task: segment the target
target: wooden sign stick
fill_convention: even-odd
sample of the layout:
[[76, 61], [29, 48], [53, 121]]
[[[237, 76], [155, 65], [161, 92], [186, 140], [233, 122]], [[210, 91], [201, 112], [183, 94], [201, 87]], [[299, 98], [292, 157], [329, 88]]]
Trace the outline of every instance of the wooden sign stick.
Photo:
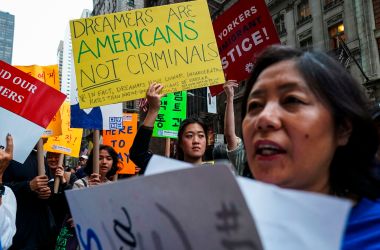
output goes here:
[[38, 174], [39, 176], [44, 175], [46, 174], [45, 169], [44, 155], [43, 150], [43, 140], [44, 139], [40, 138], [37, 145], [37, 152], [38, 170]]
[[94, 130], [93, 137], [93, 142], [94, 146], [93, 149], [93, 173], [99, 173], [99, 140], [100, 134], [99, 130]]
[[[55, 194], [58, 193], [60, 183], [60, 179], [57, 175], [54, 180], [54, 192]], [[58, 166], [63, 166], [64, 154], [61, 153], [59, 156]], [[64, 176], [63, 177], [64, 179]]]

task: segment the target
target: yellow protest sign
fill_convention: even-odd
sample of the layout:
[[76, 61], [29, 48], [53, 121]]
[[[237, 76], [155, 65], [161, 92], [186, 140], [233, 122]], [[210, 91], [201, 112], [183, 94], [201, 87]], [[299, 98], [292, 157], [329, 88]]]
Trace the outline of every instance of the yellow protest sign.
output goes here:
[[165, 93], [181, 91], [219, 84], [224, 82], [224, 77], [208, 8], [207, 1], [200, 0], [116, 13], [69, 21], [70, 24], [79, 101], [81, 109], [136, 99], [144, 97], [150, 82], [156, 81], [163, 84]]
[[47, 151], [61, 153], [74, 157], [78, 157], [82, 138], [83, 129], [75, 128], [70, 128], [70, 103], [65, 101], [61, 107], [62, 125], [62, 135], [58, 136], [49, 137], [47, 143], [44, 144], [44, 150]]
[[137, 114], [124, 114], [123, 119], [123, 129], [119, 130], [103, 130], [103, 144], [108, 145], [113, 147], [118, 154], [118, 156], [122, 164], [122, 169], [117, 173], [122, 174], [135, 174], [135, 165], [129, 158], [129, 151], [132, 144], [135, 136], [137, 132], [137, 118], [138, 120]]
[[[38, 66], [40, 65], [32, 65], [30, 66], [15, 66], [15, 67], [52, 87], [55, 89], [60, 90], [59, 74], [58, 69], [58, 65]], [[49, 136], [57, 136], [62, 134], [61, 124], [62, 122], [60, 112], [58, 112], [51, 121], [41, 137], [45, 138]]]

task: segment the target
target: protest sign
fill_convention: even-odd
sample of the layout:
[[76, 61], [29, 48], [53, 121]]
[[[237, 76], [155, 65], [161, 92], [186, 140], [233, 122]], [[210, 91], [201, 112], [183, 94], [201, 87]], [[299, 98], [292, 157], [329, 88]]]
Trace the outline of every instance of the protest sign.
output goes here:
[[67, 191], [66, 195], [75, 224], [76, 232], [82, 249], [122, 249], [126, 248], [143, 249], [234, 249], [238, 246], [242, 249], [263, 249], [253, 220], [232, 173], [227, 167], [223, 166], [194, 168], [157, 175], [144, 177], [137, 177], [91, 188]]
[[241, 177], [239, 176], [237, 180], [252, 214], [256, 220], [256, 224], [260, 234], [264, 248], [269, 250], [273, 249], [290, 250], [323, 249], [340, 250], [350, 210], [352, 206], [352, 202], [348, 200], [342, 199], [328, 195], [324, 195], [312, 192], [299, 191], [290, 189], [286, 189]]
[[64, 102], [61, 107], [62, 127], [62, 135], [59, 136], [49, 137], [47, 142], [44, 145], [44, 150], [47, 151], [65, 154], [74, 157], [78, 157], [80, 149], [83, 131], [83, 129], [74, 128], [70, 128], [70, 106], [69, 102]]
[[80, 107], [85, 108], [138, 99], [144, 97], [150, 83], [155, 81], [162, 83], [165, 87], [162, 92], [169, 93], [209, 86], [224, 82], [224, 77], [206, 0], [200, 0], [115, 13], [70, 21], [71, 34], [73, 47], [73, 53], [78, 90]]
[[[29, 66], [15, 66], [15, 67], [37, 79], [47, 84], [60, 92], [60, 85], [59, 78], [58, 65], [38, 66], [40, 65], [33, 65]], [[62, 122], [60, 112], [57, 112], [42, 135], [45, 138], [49, 136], [57, 136], [62, 134], [61, 124]]]
[[207, 88], [207, 112], [210, 113], [217, 114], [217, 104], [216, 97], [212, 95], [209, 88]]
[[117, 153], [122, 165], [122, 169], [117, 172], [120, 174], [135, 174], [135, 169], [136, 165], [129, 159], [129, 151], [132, 145], [135, 136], [137, 132], [137, 125], [138, 119], [137, 114], [124, 114], [123, 119], [123, 128], [119, 130], [103, 130], [103, 144], [108, 145], [113, 147]]
[[66, 96], [60, 92], [42, 82], [2, 61], [0, 61], [0, 117], [1, 121], [0, 126], [0, 147], [5, 146], [5, 138], [8, 132], [12, 135], [15, 147], [14, 152], [14, 159], [19, 162], [23, 163], [37, 142], [39, 138], [54, 116], [63, 102]]
[[[258, 53], [268, 46], [274, 44], [279, 44], [280, 40], [275, 28], [270, 14], [264, 0], [257, 0], [255, 1], [238, 1], [225, 12], [213, 21], [213, 26], [222, 64], [227, 79], [240, 81], [248, 78], [254, 66], [255, 59]], [[211, 94], [215, 96], [223, 91], [222, 85], [210, 87]]]
[[174, 138], [178, 138], [178, 133], [179, 127], [182, 121], [182, 120], [186, 119], [186, 114], [187, 108], [186, 110], [187, 100], [187, 91], [181, 91], [179, 92], [171, 93], [161, 98], [160, 109], [154, 124], [153, 135], [155, 137]]
[[[76, 79], [74, 67], [72, 67], [71, 72], [70, 96], [71, 114], [70, 126], [73, 128], [82, 128], [91, 129], [106, 130], [121, 129], [123, 125], [122, 124], [122, 103], [114, 104], [91, 108], [85, 109], [81, 109], [79, 106]], [[72, 64], [73, 66], [73, 59]]]
[[[257, 226], [263, 247], [268, 250], [294, 250], [317, 249], [325, 249], [340, 250], [347, 219], [352, 203], [351, 201], [330, 196], [314, 193], [281, 188], [274, 185], [268, 184], [242, 177], [237, 177], [237, 181], [250, 210]], [[153, 155], [144, 174], [146, 176], [151, 175], [155, 175], [177, 170], [192, 168], [191, 164], [181, 161], [177, 161], [157, 155]]]

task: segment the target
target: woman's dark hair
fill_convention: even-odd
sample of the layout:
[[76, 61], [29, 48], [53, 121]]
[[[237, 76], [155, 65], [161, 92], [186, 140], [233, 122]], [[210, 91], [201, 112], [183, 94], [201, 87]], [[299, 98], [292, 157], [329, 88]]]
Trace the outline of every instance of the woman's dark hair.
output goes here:
[[[99, 148], [99, 152], [102, 150], [106, 150], [110, 155], [113, 161], [111, 169], [110, 169], [106, 175], [107, 178], [109, 178], [116, 174], [116, 173], [119, 168], [119, 160], [117, 152], [113, 149], [113, 147], [106, 145], [100, 145]], [[89, 156], [88, 160], [84, 169], [84, 171], [88, 177], [89, 176], [93, 173], [93, 150], [92, 150]]]
[[177, 159], [183, 161], [184, 159], [184, 153], [180, 145], [181, 145], [182, 141], [182, 136], [187, 126], [191, 124], [198, 123], [203, 129], [205, 134], [206, 140], [207, 143], [207, 127], [205, 123], [199, 118], [187, 118], [181, 122], [180, 127], [178, 133], [178, 146]]
[[330, 177], [329, 181], [332, 193], [339, 196], [345, 197], [349, 197], [353, 196], [374, 199], [380, 196], [380, 183], [375, 180], [370, 171], [378, 144], [377, 134], [369, 112], [369, 102], [363, 91], [362, 87], [354, 79], [347, 70], [334, 59], [321, 52], [309, 51], [303, 51], [289, 47], [276, 45], [268, 48], [259, 56], [256, 62], [255, 67], [246, 86], [242, 104], [242, 114], [244, 119], [248, 97], [260, 74], [268, 67], [282, 61], [291, 60], [295, 62], [295, 66], [303, 77], [311, 90], [320, 100], [328, 106], [332, 114], [336, 130], [342, 127], [346, 127], [348, 122], [352, 124], [352, 132], [346, 145], [337, 148], [330, 166]]

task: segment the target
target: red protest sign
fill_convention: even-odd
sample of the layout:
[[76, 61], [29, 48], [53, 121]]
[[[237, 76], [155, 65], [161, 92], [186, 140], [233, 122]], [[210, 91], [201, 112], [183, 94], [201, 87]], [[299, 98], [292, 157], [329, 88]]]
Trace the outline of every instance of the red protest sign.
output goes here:
[[23, 163], [38, 140], [60, 107], [66, 96], [57, 90], [16, 68], [0, 60], [0, 147], [7, 133], [12, 134], [15, 147], [14, 152], [14, 159], [19, 162]]
[[2, 107], [39, 125], [46, 128], [53, 117], [54, 116], [64, 100], [66, 96], [53, 88], [20, 70], [0, 60], [0, 80], [1, 84], [0, 89], [0, 102]]
[[[223, 68], [227, 80], [228, 79], [240, 81], [248, 78], [253, 68], [256, 56], [260, 52], [269, 45], [281, 43], [279, 39], [270, 14], [264, 0], [250, 1], [246, 0], [244, 1], [239, 1], [220, 16], [213, 22], [213, 26]], [[222, 85], [210, 86], [210, 93], [214, 96], [223, 91]]]

